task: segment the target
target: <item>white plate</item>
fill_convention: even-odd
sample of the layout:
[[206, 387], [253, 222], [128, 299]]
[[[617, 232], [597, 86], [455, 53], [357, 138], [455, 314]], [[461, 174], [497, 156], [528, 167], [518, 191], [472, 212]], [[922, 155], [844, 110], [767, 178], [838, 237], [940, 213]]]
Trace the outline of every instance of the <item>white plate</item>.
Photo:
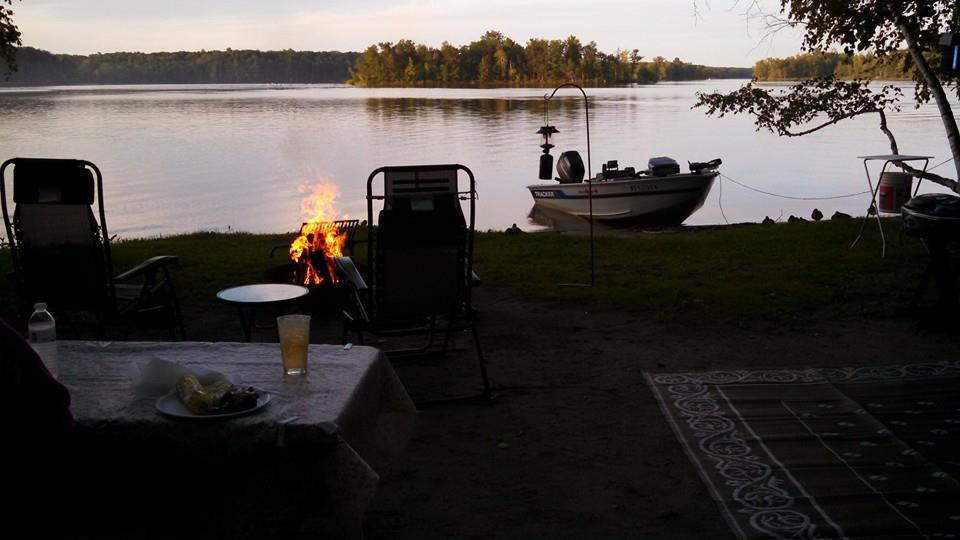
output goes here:
[[172, 417], [198, 419], [219, 419], [228, 418], [246, 415], [256, 411], [266, 406], [270, 402], [271, 394], [264, 392], [260, 392], [257, 399], [256, 405], [247, 409], [227, 413], [215, 414], [206, 414], [200, 415], [192, 413], [179, 398], [175, 390], [156, 400], [156, 409], [161, 413]]

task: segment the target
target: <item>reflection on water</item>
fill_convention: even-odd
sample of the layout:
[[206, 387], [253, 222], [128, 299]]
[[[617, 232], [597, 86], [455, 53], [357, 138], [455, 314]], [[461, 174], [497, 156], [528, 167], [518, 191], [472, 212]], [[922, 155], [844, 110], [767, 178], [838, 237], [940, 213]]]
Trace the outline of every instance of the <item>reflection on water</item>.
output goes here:
[[[475, 172], [479, 191], [477, 222], [479, 229], [534, 226], [527, 218], [532, 201], [525, 186], [536, 180], [540, 140], [535, 132], [544, 120], [544, 89], [359, 89], [336, 85], [244, 85], [198, 86], [139, 86], [17, 89], [0, 90], [0, 156], [86, 158], [103, 170], [110, 230], [125, 237], [203, 230], [291, 231], [299, 227], [299, 183], [326, 180], [337, 184], [342, 194], [337, 206], [350, 217], [365, 219], [366, 178], [379, 166], [425, 163], [462, 163]], [[826, 196], [864, 191], [866, 183], [859, 155], [885, 153], [889, 150], [875, 118], [860, 118], [803, 138], [786, 140], [755, 131], [749, 118], [712, 119], [691, 108], [697, 91], [732, 90], [743, 81], [709, 81], [589, 90], [593, 174], [607, 159], [643, 169], [649, 157], [670, 156], [680, 162], [723, 158], [722, 174], [760, 189], [792, 196]], [[809, 215], [813, 204], [761, 195], [720, 180], [703, 207], [688, 220], [689, 224], [722, 223], [720, 204], [731, 221], [761, 221], [765, 215]], [[904, 152], [935, 155], [934, 165], [950, 156], [937, 113], [931, 106], [916, 110], [908, 106], [889, 120]], [[583, 101], [579, 92], [563, 90], [550, 103], [549, 122], [559, 128], [555, 154], [574, 148], [586, 157]], [[815, 202], [827, 216], [837, 210], [861, 216], [867, 205], [864, 197]], [[937, 171], [953, 176], [948, 164]]]
[[[583, 218], [544, 207], [538, 204], [534, 204], [530, 209], [527, 215], [528, 221], [532, 224], [545, 228], [560, 232], [589, 233], [589, 220]], [[601, 223], [595, 221], [595, 225], [600, 225]]]
[[[590, 221], [585, 218], [576, 216], [534, 204], [530, 209], [527, 216], [529, 223], [542, 228], [553, 230], [558, 232], [586, 234], [590, 233]], [[612, 225], [608, 223], [595, 220], [593, 229], [596, 234], [614, 233], [622, 231], [635, 229], [637, 227]]]
[[[529, 108], [520, 100], [498, 99], [446, 99], [406, 98], [402, 99], [392, 98], [371, 98], [364, 100], [366, 111], [371, 114], [375, 114], [383, 118], [416, 118], [428, 113], [434, 113], [449, 117], [470, 116], [480, 119], [490, 119], [518, 112], [528, 112]], [[542, 105], [536, 108], [542, 111]]]

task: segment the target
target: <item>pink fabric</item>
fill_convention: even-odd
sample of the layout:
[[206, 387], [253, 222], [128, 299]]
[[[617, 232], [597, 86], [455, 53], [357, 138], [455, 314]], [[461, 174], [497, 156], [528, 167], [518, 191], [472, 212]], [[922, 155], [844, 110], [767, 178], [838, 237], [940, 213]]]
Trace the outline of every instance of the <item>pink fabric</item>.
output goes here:
[[3, 523], [0, 527], [0, 535], [14, 531], [30, 531], [33, 538], [73, 538], [85, 512], [70, 489], [78, 484], [76, 474], [81, 470], [75, 454], [75, 421], [70, 409], [70, 394], [67, 388], [55, 379], [26, 340], [0, 318], [0, 428], [8, 458], [4, 474], [4, 489], [16, 495], [7, 500]]
[[0, 416], [4, 430], [9, 434], [36, 437], [43, 439], [63, 437], [74, 429], [74, 419], [70, 411], [70, 394], [66, 387], [56, 380], [27, 341], [27, 340], [0, 318]]

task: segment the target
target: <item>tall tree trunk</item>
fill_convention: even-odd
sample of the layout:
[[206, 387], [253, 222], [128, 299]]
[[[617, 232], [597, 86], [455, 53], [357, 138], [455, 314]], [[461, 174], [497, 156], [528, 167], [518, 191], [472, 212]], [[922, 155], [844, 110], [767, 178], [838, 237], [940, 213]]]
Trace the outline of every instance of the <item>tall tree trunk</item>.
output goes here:
[[[960, 133], [948, 99], [938, 78], [922, 54], [922, 49], [918, 44], [915, 36], [900, 13], [895, 11], [895, 23], [900, 30], [907, 44], [910, 53], [921, 75], [926, 82], [937, 104], [946, 133], [957, 174], [957, 180], [960, 180]], [[952, 186], [954, 191], [960, 193], [960, 182]]]

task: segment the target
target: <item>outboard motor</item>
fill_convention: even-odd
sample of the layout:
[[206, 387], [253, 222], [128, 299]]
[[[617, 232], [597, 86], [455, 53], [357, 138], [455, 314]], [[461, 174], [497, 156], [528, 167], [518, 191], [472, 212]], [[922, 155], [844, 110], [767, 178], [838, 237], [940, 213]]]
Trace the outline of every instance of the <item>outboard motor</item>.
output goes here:
[[557, 171], [559, 183], [573, 183], [582, 182], [584, 177], [585, 171], [584, 164], [578, 152], [571, 150], [562, 153], [559, 158], [557, 164]]
[[680, 169], [678, 164], [674, 159], [667, 157], [655, 157], [648, 160], [648, 169], [653, 176], [665, 176], [675, 174], [679, 174]]
[[706, 162], [688, 162], [689, 168], [692, 173], [698, 173], [703, 170], [714, 170], [722, 164], [722, 160], [719, 158]]

